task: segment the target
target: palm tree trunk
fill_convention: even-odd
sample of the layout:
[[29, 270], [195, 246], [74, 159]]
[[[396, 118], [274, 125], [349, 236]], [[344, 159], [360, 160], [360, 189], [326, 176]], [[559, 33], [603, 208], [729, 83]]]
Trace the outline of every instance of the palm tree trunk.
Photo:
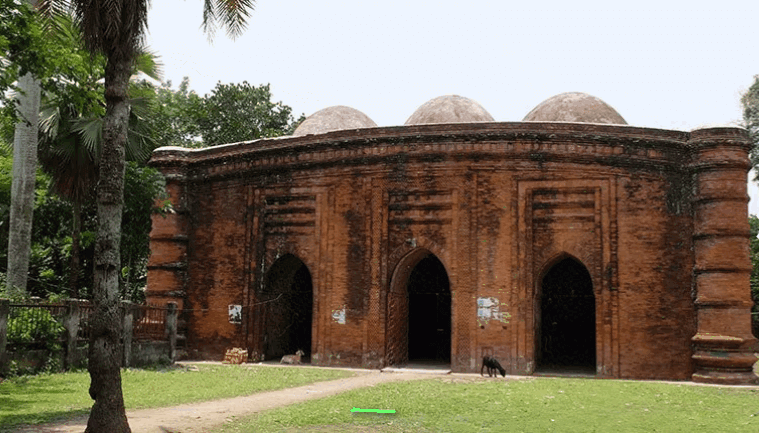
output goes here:
[[73, 201], [73, 210], [72, 239], [70, 263], [70, 273], [69, 278], [70, 292], [70, 296], [75, 299], [79, 298], [78, 286], [80, 269], [80, 247], [81, 225], [81, 202], [78, 198]]
[[125, 166], [125, 149], [129, 111], [127, 92], [132, 63], [132, 54], [109, 55], [105, 73], [106, 114], [103, 125], [103, 143], [100, 161], [100, 173], [97, 194], [98, 231], [95, 249], [94, 301], [95, 310], [93, 316], [90, 341], [88, 369], [91, 377], [90, 395], [95, 401], [89, 417], [86, 433], [118, 433], [131, 432], [125, 413], [121, 382], [120, 369], [123, 349], [121, 345], [122, 324], [119, 297], [120, 248]]
[[34, 200], [37, 158], [37, 146], [40, 93], [40, 82], [29, 73], [18, 80], [18, 85], [22, 92], [18, 97], [20, 120], [15, 127], [12, 182], [8, 254], [7, 284], [9, 289], [17, 294], [26, 294], [27, 281], [31, 243], [31, 235]]

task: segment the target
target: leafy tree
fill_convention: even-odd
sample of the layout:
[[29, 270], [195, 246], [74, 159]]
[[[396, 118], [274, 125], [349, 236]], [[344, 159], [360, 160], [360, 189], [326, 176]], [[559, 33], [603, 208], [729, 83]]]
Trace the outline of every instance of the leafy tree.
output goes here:
[[72, 223], [73, 207], [71, 202], [62, 198], [47, 188], [51, 183], [49, 176], [45, 176], [45, 180], [38, 181], [39, 185], [35, 207], [35, 219], [32, 237], [32, 252], [30, 260], [29, 282], [28, 291], [29, 295], [45, 298], [56, 296], [88, 298], [91, 292], [92, 284], [92, 269], [94, 250], [94, 231], [96, 227], [95, 208], [92, 202], [83, 207], [81, 214], [82, 225], [79, 235], [79, 260], [81, 272], [76, 289], [70, 289], [69, 284], [72, 249]]
[[[88, 369], [91, 377], [90, 396], [95, 400], [88, 422], [86, 432], [100, 432], [119, 433], [131, 431], [125, 414], [120, 373], [120, 336], [121, 324], [118, 305], [119, 297], [121, 222], [124, 194], [125, 152], [129, 111], [127, 90], [136, 52], [147, 25], [148, 0], [118, 0], [99, 2], [87, 0], [41, 0], [43, 13], [51, 12], [56, 6], [71, 5], [81, 26], [84, 40], [90, 51], [101, 53], [106, 57], [105, 80], [106, 111], [102, 131], [104, 141], [100, 156], [100, 172], [97, 193], [98, 217], [98, 232], [95, 249], [95, 277], [94, 298], [95, 310], [90, 322], [91, 333]], [[206, 29], [211, 29], [218, 22], [226, 26], [231, 35], [236, 35], [243, 29], [248, 12], [252, 8], [253, 0], [204, 0], [203, 24]]]
[[147, 273], [147, 264], [150, 254], [150, 240], [149, 236], [152, 225], [151, 215], [155, 212], [166, 212], [169, 208], [168, 196], [164, 177], [159, 171], [153, 168], [141, 166], [134, 162], [129, 162], [126, 168], [124, 201], [125, 205], [122, 221], [123, 235], [121, 247], [123, 286], [122, 291], [122, 298], [137, 302], [144, 302], [144, 293], [141, 289], [145, 288]]
[[[748, 131], [754, 145], [750, 155], [752, 166], [756, 169], [759, 165], [759, 75], [755, 75], [753, 83], [746, 93], [742, 94], [741, 102], [743, 109], [743, 125]], [[759, 172], [758, 170], [753, 181], [759, 181]]]
[[270, 84], [254, 87], [246, 81], [240, 84], [226, 84], [218, 83], [209, 95], [205, 95], [197, 120], [201, 135], [206, 146], [212, 146], [223, 144], [291, 134], [297, 124], [291, 113], [292, 109], [281, 102], [273, 103], [271, 99]]
[[752, 309], [752, 329], [755, 337], [759, 337], [759, 238], [756, 237], [759, 235], [759, 218], [755, 215], [749, 215], [750, 234], [751, 236], [750, 250], [752, 265], [753, 267], [751, 277], [751, 292], [754, 305]]
[[203, 99], [193, 91], [189, 91], [189, 78], [184, 76], [177, 90], [172, 90], [170, 81], [164, 84], [155, 91], [155, 99], [153, 103], [152, 114], [149, 120], [151, 127], [156, 133], [155, 141], [160, 146], [176, 146], [188, 148], [202, 147], [201, 134], [197, 123], [198, 113], [202, 111]]
[[[0, 147], [0, 245], [7, 245], [8, 241], [9, 233], [10, 205], [12, 176], [12, 158], [8, 153], [4, 145]], [[0, 248], [0, 263], [4, 274], [6, 270], [7, 256], [7, 249]], [[2, 141], [2, 135], [0, 135], [0, 141]]]

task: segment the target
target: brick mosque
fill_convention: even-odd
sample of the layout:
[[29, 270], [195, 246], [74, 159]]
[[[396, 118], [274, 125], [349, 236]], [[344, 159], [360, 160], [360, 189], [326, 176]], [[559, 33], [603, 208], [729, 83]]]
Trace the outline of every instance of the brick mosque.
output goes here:
[[229, 347], [247, 348], [251, 361], [268, 360], [303, 349], [310, 364], [377, 368], [428, 363], [448, 366], [455, 372], [477, 372], [483, 355], [494, 355], [510, 374], [575, 373], [607, 378], [687, 380], [731, 384], [757, 383], [752, 370], [758, 345], [750, 325], [750, 275], [747, 179], [749, 140], [745, 129], [730, 127], [706, 128], [686, 132], [629, 126], [615, 110], [599, 99], [583, 93], [565, 93], [542, 102], [520, 122], [496, 122], [477, 102], [458, 96], [444, 96], [425, 103], [402, 126], [380, 127], [360, 111], [342, 106], [326, 108], [307, 118], [292, 135], [194, 150], [167, 146], [154, 151], [151, 164], [165, 174], [173, 212], [153, 219], [147, 293], [148, 303], [178, 303], [187, 357], [219, 360]]

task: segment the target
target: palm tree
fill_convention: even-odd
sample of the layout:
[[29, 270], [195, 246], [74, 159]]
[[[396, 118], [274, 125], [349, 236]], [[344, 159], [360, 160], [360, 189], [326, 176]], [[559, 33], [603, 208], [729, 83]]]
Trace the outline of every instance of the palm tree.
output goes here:
[[[102, 80], [104, 60], [101, 56], [97, 56], [78, 68], [72, 68], [72, 72], [58, 79], [56, 94], [49, 95], [40, 116], [39, 160], [43, 168], [51, 177], [51, 189], [58, 195], [72, 203], [72, 237], [69, 280], [70, 296], [78, 297], [81, 221], [82, 204], [93, 198], [98, 178], [99, 153], [102, 142], [102, 119], [105, 112], [105, 105], [102, 97], [91, 97], [102, 92]], [[144, 110], [144, 98], [131, 100], [129, 139], [125, 148], [127, 160], [144, 162], [152, 149], [152, 140], [145, 140], [137, 113]], [[80, 31], [70, 17], [57, 17], [55, 35], [61, 45], [77, 47], [83, 51]], [[140, 48], [134, 72], [141, 72], [154, 79], [159, 79], [159, 67], [154, 54], [144, 48]], [[129, 93], [137, 93], [139, 84], [132, 83]], [[86, 58], [88, 53], [82, 52], [82, 57]]]
[[[136, 52], [144, 35], [147, 24], [148, 0], [41, 0], [42, 11], [48, 15], [64, 9], [72, 8], [81, 27], [85, 44], [92, 52], [103, 53], [107, 60], [105, 71], [105, 89], [106, 111], [102, 126], [103, 142], [100, 155], [99, 180], [97, 191], [98, 232], [95, 248], [94, 312], [91, 320], [88, 370], [91, 376], [90, 395], [95, 401], [90, 414], [86, 431], [92, 433], [100, 432], [119, 433], [131, 431], [125, 414], [120, 374], [121, 354], [120, 344], [121, 324], [119, 309], [119, 282], [120, 260], [119, 254], [128, 121], [130, 112], [127, 91]], [[246, 19], [253, 6], [253, 0], [204, 0], [203, 23], [206, 31], [212, 31], [218, 22], [226, 27], [231, 37], [239, 34], [246, 24]]]

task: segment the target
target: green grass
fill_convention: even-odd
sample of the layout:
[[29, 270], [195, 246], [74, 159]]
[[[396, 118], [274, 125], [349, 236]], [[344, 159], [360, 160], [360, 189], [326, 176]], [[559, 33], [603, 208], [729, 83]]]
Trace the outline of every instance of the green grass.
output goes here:
[[[321, 432], [336, 431], [405, 432], [409, 431], [494, 432], [508, 431], [521, 432], [747, 432], [759, 432], [759, 390], [626, 381], [552, 378], [537, 378], [517, 381], [492, 380], [457, 383], [441, 380], [414, 381], [383, 384], [370, 389], [357, 390], [329, 398], [311, 401], [243, 418], [227, 424], [218, 432]], [[374, 414], [350, 414], [353, 407], [379, 409], [396, 409], [396, 415]]]
[[[159, 407], [252, 394], [258, 392], [299, 386], [320, 381], [336, 379], [354, 375], [349, 371], [307, 368], [289, 368], [228, 365], [199, 365], [197, 372], [181, 368], [151, 369], [122, 369], [122, 383], [126, 409]], [[86, 371], [68, 373], [18, 377], [0, 383], [0, 431], [20, 424], [37, 424], [88, 413], [93, 403], [88, 394], [89, 375]]]

